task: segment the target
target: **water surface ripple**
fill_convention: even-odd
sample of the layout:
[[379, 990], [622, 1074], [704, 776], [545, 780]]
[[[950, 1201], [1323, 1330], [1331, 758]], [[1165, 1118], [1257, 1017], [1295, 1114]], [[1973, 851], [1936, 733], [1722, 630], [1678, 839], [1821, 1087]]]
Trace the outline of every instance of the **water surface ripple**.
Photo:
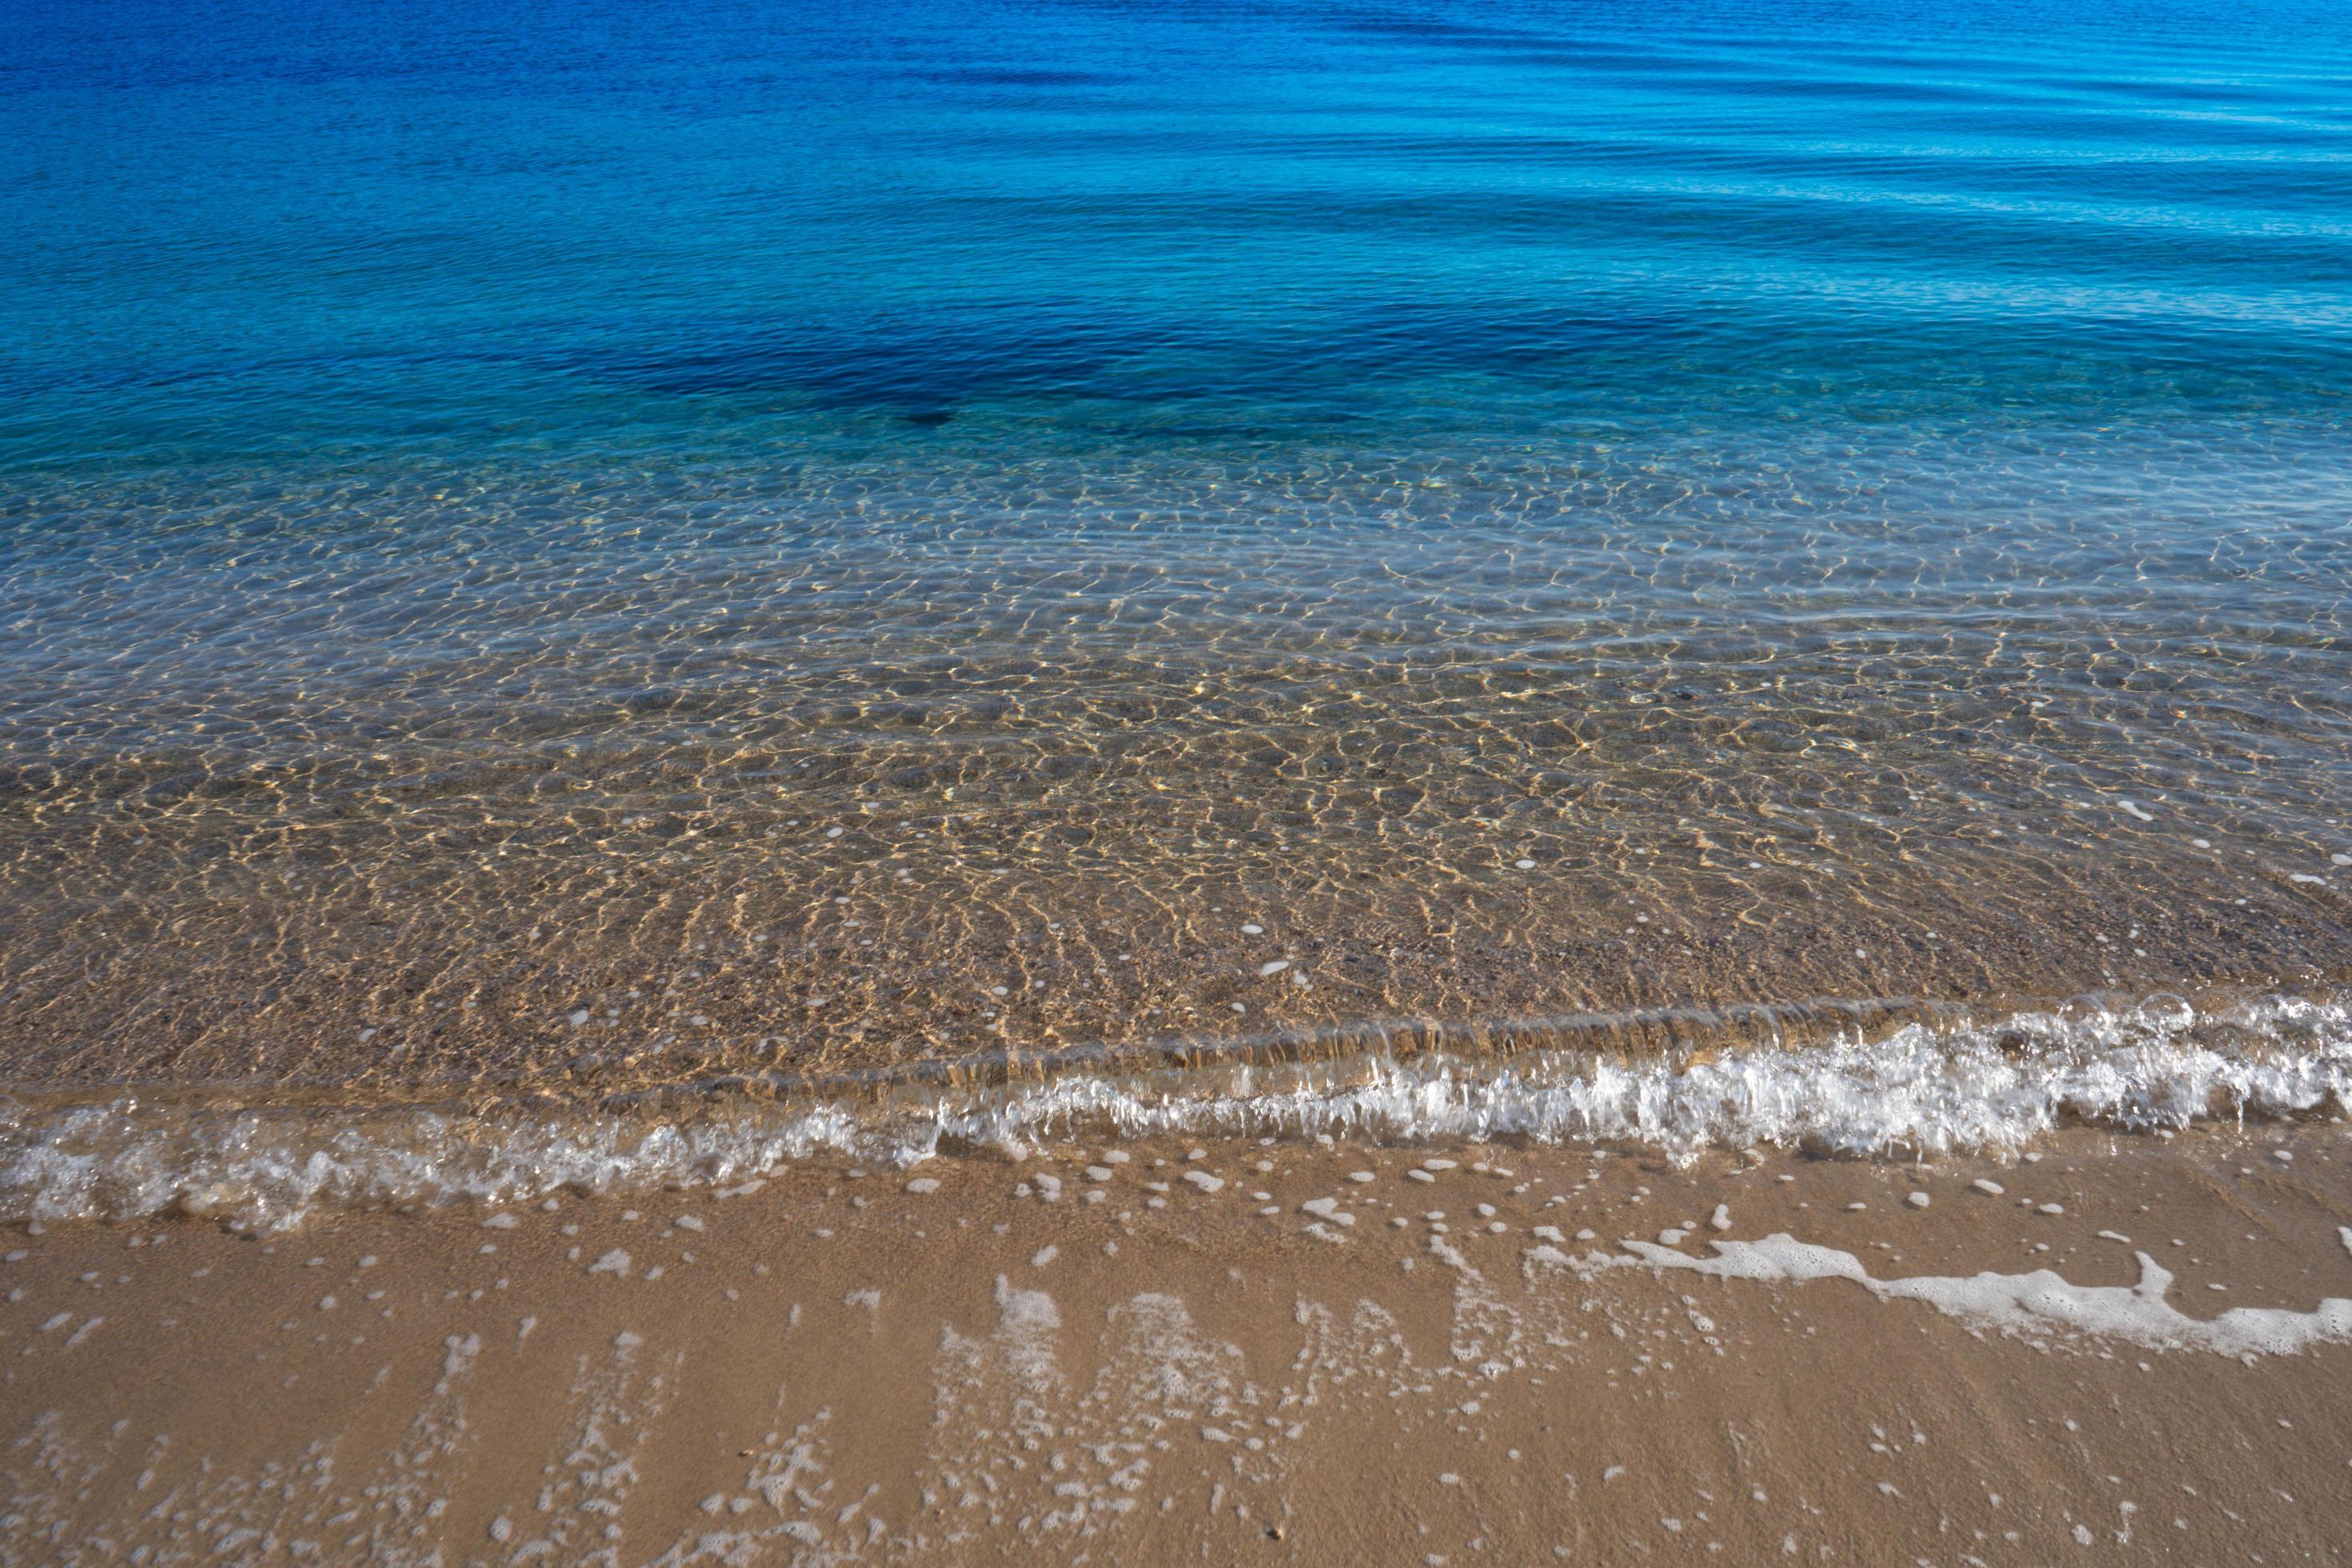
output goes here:
[[[2000, 1011], [2074, 994], [2273, 996], [2243, 1017], [2327, 1005], [2352, 972], [2352, 21], [2305, 0], [1938, 6], [1821, 3], [1050, 4], [303, 8], [275, 0], [135, 7], [65, 0], [0, 19], [0, 1078], [36, 1121], [66, 1105], [602, 1103], [688, 1087], [1055, 1071], [1074, 1060], [1391, 1056], [1401, 1041], [1589, 1050], [1526, 1019], [1722, 1017], [1841, 996]], [[2232, 1063], [2298, 1048], [2235, 1024]], [[1665, 1047], [1636, 1029], [1608, 1047], [1636, 1064]]]

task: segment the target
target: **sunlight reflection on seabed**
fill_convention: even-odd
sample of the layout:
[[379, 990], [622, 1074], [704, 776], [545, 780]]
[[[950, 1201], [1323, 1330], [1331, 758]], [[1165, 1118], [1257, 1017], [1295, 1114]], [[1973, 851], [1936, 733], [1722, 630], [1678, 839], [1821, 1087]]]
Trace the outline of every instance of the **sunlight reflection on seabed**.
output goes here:
[[[254, 0], [206, 25], [57, 12], [0, 110], [1, 174], [42, 217], [0, 261], [0, 1055], [23, 1098], [600, 1105], [706, 1088], [986, 1064], [1017, 1080], [1068, 1061], [1295, 1040], [1300, 1059], [1377, 1057], [1391, 1029], [1538, 1049], [1513, 1020], [1698, 1016], [1822, 998], [1908, 997], [1991, 1016], [2059, 996], [2273, 990], [2324, 998], [2352, 974], [2352, 653], [2345, 638], [2347, 238], [2339, 17], [2280, 3], [2231, 37], [2160, 6], [1783, 13], [1722, 2], [1400, 16], [1333, 7], [785, 7], [718, 18], [590, 8], [526, 37], [469, 15], [439, 30], [345, 14], [296, 28]], [[1622, 1054], [1664, 1061], [1689, 1041], [1643, 1025]]]
[[[2008, 495], [1988, 498], [1990, 459], [1893, 445], [1826, 463], [1679, 449], [1550, 461], [1456, 450], [1431, 468], [1150, 467], [1109, 480], [1067, 465], [894, 470], [771, 493], [437, 499], [415, 479], [321, 493], [223, 487], [200, 528], [116, 510], [15, 591], [42, 631], [10, 654], [0, 893], [38, 919], [0, 953], [20, 1082], [565, 1083], [570, 1062], [653, 1083], [733, 1069], [822, 1070], [1417, 1016], [1465, 1024], [1512, 1016], [1902, 994], [1969, 1001], [2343, 974], [2347, 942], [2329, 823], [2343, 810], [2344, 651], [2319, 628], [2342, 603], [2343, 575], [2286, 532], [2261, 541], [2276, 619], [2223, 627], [2201, 605], [2202, 578], [2256, 541], [2181, 517], [2165, 553], [2117, 554], [2123, 529], [2163, 522], [2144, 497], [2042, 504], [2055, 480], [2011, 455]], [[1730, 523], [1680, 523], [1702, 462]]]

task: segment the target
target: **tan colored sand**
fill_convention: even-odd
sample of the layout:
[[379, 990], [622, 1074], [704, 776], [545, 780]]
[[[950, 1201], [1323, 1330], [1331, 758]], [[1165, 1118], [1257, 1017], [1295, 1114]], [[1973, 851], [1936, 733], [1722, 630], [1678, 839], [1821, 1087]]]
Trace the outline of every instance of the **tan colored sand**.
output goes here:
[[[1373, 1150], [1296, 1144], [1129, 1145], [1129, 1162], [1099, 1166], [1100, 1148], [938, 1161], [914, 1173], [803, 1167], [737, 1197], [680, 1192], [574, 1200], [486, 1227], [482, 1213], [352, 1215], [258, 1242], [198, 1225], [69, 1227], [12, 1241], [0, 1277], [0, 1562], [775, 1563], [859, 1560], [1348, 1563], [1732, 1562], [2035, 1563], [2122, 1556], [2183, 1563], [2334, 1560], [2352, 1541], [2352, 1342], [2248, 1360], [2041, 1328], [2010, 1333], [1839, 1280], [1774, 1285], [1642, 1266], [1565, 1268], [1695, 1221], [1678, 1253], [1780, 1232], [1855, 1253], [1878, 1279], [2052, 1268], [2076, 1285], [2129, 1285], [2145, 1250], [2179, 1274], [2170, 1300], [2191, 1316], [2352, 1297], [2352, 1141], [2336, 1126], [2158, 1141], [2068, 1133], [2031, 1164], [1966, 1159], [1917, 1167], [1725, 1155], [1680, 1171], [1660, 1159], [1566, 1149]], [[1460, 1163], [1424, 1183], [1405, 1173], [1432, 1155]]]

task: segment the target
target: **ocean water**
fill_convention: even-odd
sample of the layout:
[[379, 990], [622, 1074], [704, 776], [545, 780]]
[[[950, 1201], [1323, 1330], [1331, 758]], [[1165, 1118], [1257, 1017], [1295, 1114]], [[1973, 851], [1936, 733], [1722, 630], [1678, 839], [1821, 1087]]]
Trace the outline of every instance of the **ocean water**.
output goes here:
[[1089, 1116], [1128, 1125], [1808, 1141], [1856, 1151], [2026, 1137], [2051, 1121], [2341, 1110], [2352, 1047], [2352, 16], [2335, 5], [1680, 3], [720, 5], [341, 7], [59, 4], [0, 14], [0, 1177], [8, 1212], [294, 1211], [319, 1197], [428, 1193], [462, 1165], [476, 1191], [744, 1171], [798, 1148], [1032, 1137]]

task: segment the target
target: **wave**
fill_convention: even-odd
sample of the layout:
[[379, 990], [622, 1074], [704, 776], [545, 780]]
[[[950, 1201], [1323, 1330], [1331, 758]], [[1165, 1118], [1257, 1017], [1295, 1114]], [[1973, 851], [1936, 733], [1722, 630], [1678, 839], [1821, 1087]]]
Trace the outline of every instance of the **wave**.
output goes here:
[[[2158, 1131], [2215, 1119], [2343, 1113], [2352, 1102], [2352, 994], [2269, 994], [2214, 998], [2090, 998], [1974, 1017], [1956, 1008], [1876, 1027], [1859, 1021], [1803, 1047], [1756, 1041], [1752, 1014], [1727, 1047], [1701, 1043], [1647, 1058], [1593, 1049], [1376, 1051], [1321, 1060], [1214, 1060], [1112, 1071], [1074, 1067], [1036, 1080], [949, 1087], [940, 1070], [866, 1090], [755, 1100], [710, 1089], [624, 1107], [154, 1105], [128, 1095], [102, 1104], [0, 1104], [0, 1219], [32, 1223], [190, 1215], [252, 1229], [284, 1229], [325, 1208], [532, 1202], [560, 1189], [602, 1192], [745, 1184], [811, 1157], [833, 1156], [906, 1167], [956, 1150], [998, 1150], [1019, 1157], [1044, 1142], [1175, 1135], [1355, 1139], [1385, 1142], [1575, 1142], [1649, 1146], [1686, 1161], [1709, 1147], [1769, 1145], [1858, 1157], [2012, 1150], [2064, 1123]], [[1860, 1021], [1900, 1012], [1887, 1004], [1847, 1004]], [[1398, 1026], [1422, 1039], [1447, 1037], [1428, 1026]]]

